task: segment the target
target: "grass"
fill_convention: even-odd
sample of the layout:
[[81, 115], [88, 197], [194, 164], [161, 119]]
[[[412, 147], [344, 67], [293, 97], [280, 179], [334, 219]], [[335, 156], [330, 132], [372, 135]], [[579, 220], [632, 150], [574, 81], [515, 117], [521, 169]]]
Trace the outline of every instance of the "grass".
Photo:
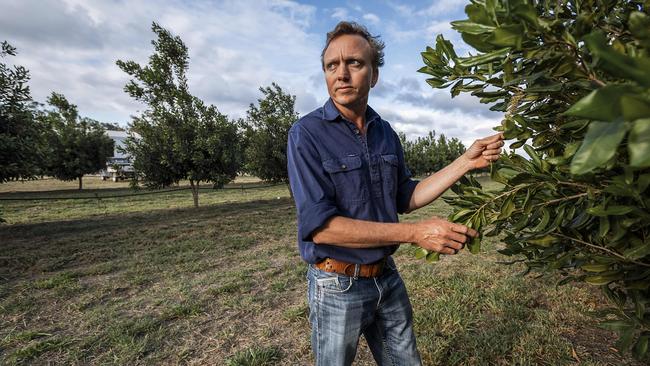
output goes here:
[[[201, 207], [193, 209], [190, 191], [97, 200], [30, 200], [34, 197], [84, 196], [64, 184], [51, 180], [19, 183], [22, 191], [7, 186], [0, 197], [30, 198], [24, 201], [0, 201], [7, 224], [0, 227], [0, 364], [145, 364], [312, 365], [304, 278], [306, 267], [299, 257], [295, 242], [295, 210], [284, 185], [262, 189], [207, 191], [201, 193]], [[413, 246], [403, 245], [395, 256], [410, 293], [419, 348], [426, 365], [569, 365], [633, 365], [640, 364], [613, 351], [615, 334], [599, 329], [586, 312], [603, 308], [607, 303], [591, 286], [555, 286], [556, 278], [521, 277], [522, 265], [505, 266], [495, 263], [505, 259], [495, 251], [501, 244], [495, 240], [486, 240], [482, 254], [474, 255], [464, 252], [431, 265], [413, 258]], [[93, 181], [89, 177], [84, 184], [100, 195], [131, 193], [119, 183]], [[446, 216], [451, 210], [441, 201], [402, 218], [413, 221], [434, 215]], [[360, 346], [355, 365], [374, 365], [366, 347]]]

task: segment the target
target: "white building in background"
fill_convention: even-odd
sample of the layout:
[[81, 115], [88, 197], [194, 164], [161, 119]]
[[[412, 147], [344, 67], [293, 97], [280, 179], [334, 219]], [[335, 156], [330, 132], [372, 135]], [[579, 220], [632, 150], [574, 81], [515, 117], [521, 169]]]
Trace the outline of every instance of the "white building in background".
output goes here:
[[125, 147], [125, 141], [129, 134], [127, 131], [119, 131], [107, 130], [106, 133], [114, 142], [114, 147], [113, 156], [107, 159], [106, 168], [99, 173], [103, 180], [110, 179], [115, 182], [121, 179], [125, 179], [133, 177], [134, 173], [134, 170], [130, 155], [129, 155], [121, 150]]

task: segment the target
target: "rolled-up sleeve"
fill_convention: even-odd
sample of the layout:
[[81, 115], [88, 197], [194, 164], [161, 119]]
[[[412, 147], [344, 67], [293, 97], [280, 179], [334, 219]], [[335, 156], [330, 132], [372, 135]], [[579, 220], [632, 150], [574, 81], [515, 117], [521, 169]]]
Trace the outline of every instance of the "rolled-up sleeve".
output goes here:
[[397, 190], [396, 201], [397, 213], [402, 214], [408, 211], [410, 200], [415, 189], [415, 188], [420, 181], [411, 179], [412, 175], [405, 163], [404, 154], [400, 141], [396, 133], [394, 136], [397, 142], [398, 171], [397, 178], [398, 185]]
[[304, 128], [296, 124], [289, 131], [287, 150], [287, 165], [290, 185], [296, 205], [298, 214], [298, 234], [300, 239], [304, 241], [312, 241], [312, 233], [323, 225], [331, 217], [339, 213], [335, 202], [335, 189], [331, 180], [323, 168], [319, 154], [310, 135]]

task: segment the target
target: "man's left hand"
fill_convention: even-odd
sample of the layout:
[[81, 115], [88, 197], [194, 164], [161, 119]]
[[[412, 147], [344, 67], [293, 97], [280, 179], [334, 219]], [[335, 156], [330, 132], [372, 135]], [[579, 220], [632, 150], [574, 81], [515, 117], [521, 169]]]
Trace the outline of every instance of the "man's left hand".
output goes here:
[[504, 146], [503, 136], [502, 132], [494, 135], [476, 140], [462, 156], [469, 162], [470, 169], [479, 169], [484, 168], [490, 165], [490, 163], [497, 160], [502, 150], [501, 147]]

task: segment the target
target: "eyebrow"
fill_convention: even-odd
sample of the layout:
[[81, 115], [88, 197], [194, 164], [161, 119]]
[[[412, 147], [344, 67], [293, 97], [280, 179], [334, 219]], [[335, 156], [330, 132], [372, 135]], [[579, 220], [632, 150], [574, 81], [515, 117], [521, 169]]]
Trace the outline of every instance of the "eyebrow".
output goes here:
[[[344, 57], [343, 61], [358, 61], [364, 63], [363, 57], [359, 56], [347, 56], [349, 57]], [[336, 58], [324, 59], [324, 63], [325, 65], [333, 63], [339, 62], [340, 58], [338, 57], [334, 57]]]

